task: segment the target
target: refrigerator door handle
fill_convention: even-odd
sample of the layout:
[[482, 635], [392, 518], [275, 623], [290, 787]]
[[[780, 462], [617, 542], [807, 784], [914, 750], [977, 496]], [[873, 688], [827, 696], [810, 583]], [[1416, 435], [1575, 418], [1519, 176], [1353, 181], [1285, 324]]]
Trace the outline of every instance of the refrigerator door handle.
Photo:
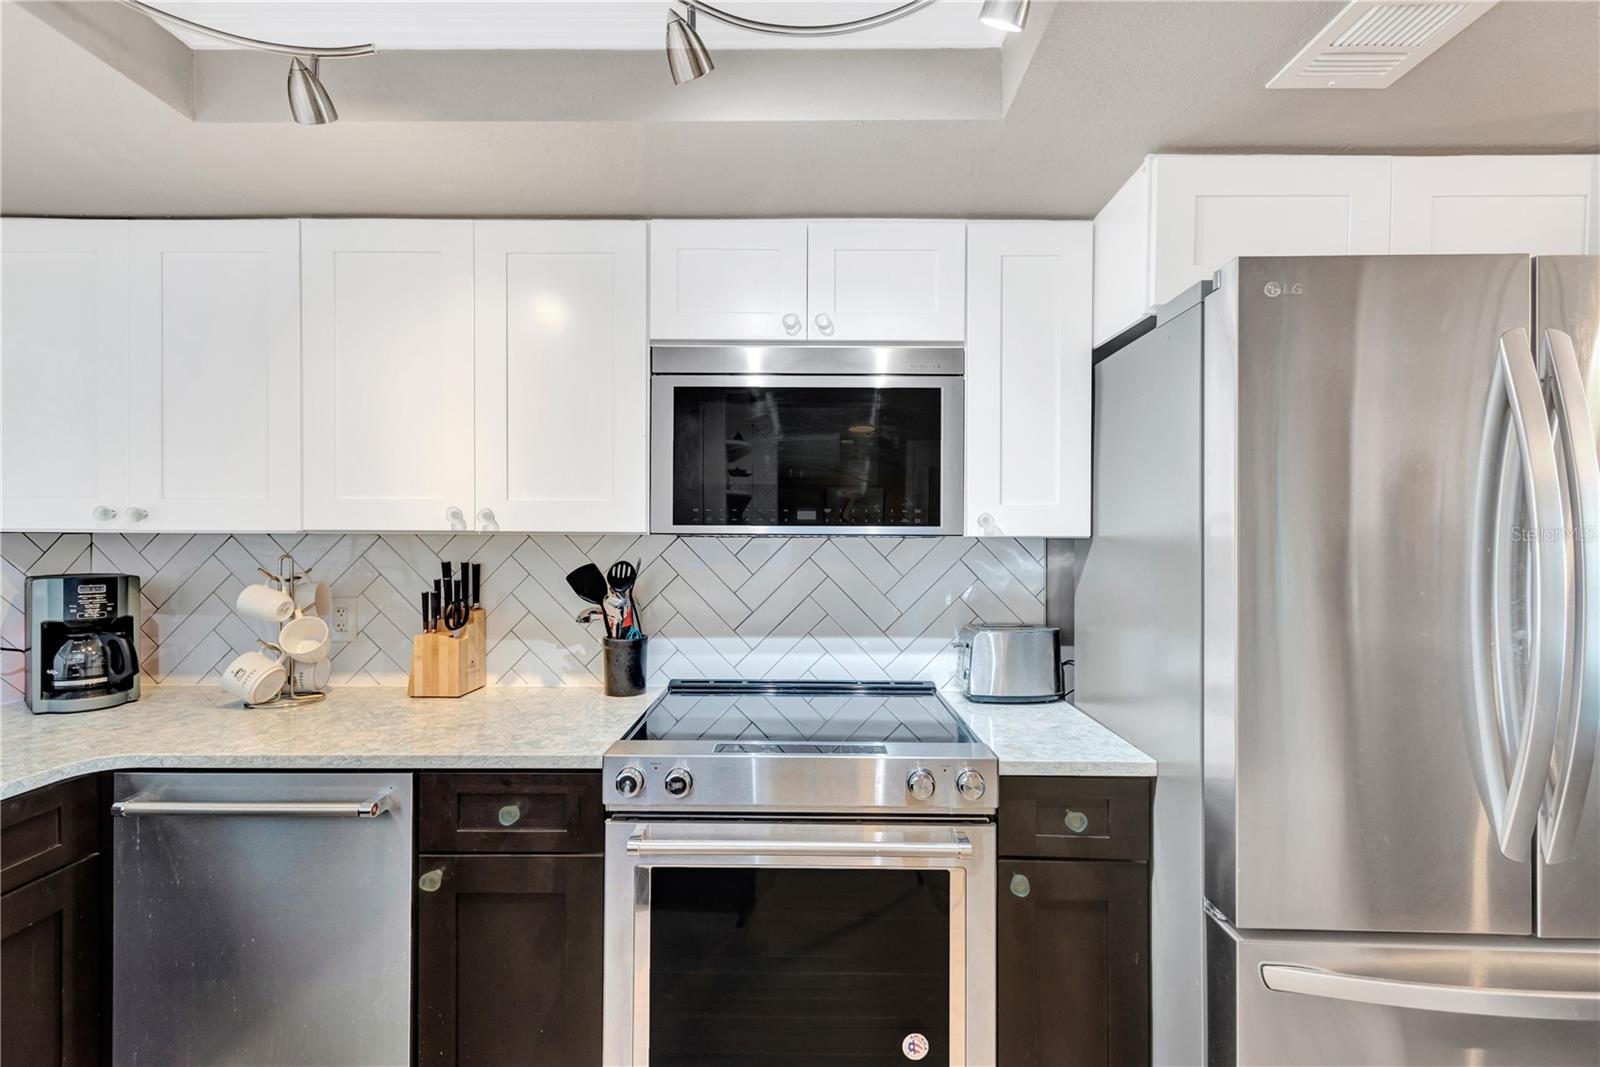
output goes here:
[[1550, 783], [1539, 825], [1540, 846], [1547, 863], [1567, 861], [1574, 854], [1600, 735], [1600, 627], [1594, 624], [1600, 609], [1600, 558], [1595, 554], [1600, 533], [1600, 447], [1586, 399], [1583, 376], [1570, 335], [1549, 328], [1542, 334], [1539, 368], [1549, 382], [1556, 419], [1556, 437], [1565, 462], [1568, 528], [1564, 536], [1571, 542], [1574, 571], [1568, 621], [1570, 662], [1565, 679]]
[[[1473, 557], [1478, 561], [1471, 584], [1472, 632], [1476, 701], [1466, 732], [1476, 777], [1501, 853], [1517, 863], [1530, 857], [1550, 767], [1567, 662], [1568, 572], [1564, 537], [1549, 543], [1547, 536], [1565, 524], [1552, 429], [1526, 329], [1518, 328], [1501, 335], [1488, 405], [1480, 466]], [[1530, 613], [1527, 676], [1520, 697], [1505, 658], [1514, 643], [1510, 613], [1510, 580], [1501, 549], [1515, 509], [1512, 445], [1519, 456], [1533, 530], [1520, 532], [1528, 547]]]
[[1505, 1018], [1591, 1022], [1600, 1021], [1600, 992], [1463, 986], [1409, 981], [1350, 974], [1294, 964], [1264, 963], [1259, 967], [1262, 984], [1274, 991], [1409, 1010], [1419, 1010]]

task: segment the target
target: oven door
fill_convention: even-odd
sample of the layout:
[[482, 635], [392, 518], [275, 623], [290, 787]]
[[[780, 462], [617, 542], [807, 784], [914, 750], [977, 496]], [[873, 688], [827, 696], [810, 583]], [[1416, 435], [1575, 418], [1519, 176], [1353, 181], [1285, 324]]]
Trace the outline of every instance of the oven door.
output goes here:
[[818, 1063], [979, 1065], [995, 1062], [994, 826], [987, 823], [900, 823], [614, 820], [607, 824], [606, 853], [604, 1062], [609, 1065], [810, 1064]]
[[962, 529], [964, 379], [958, 375], [866, 375], [658, 374], [652, 377], [651, 450], [651, 530], [657, 533], [884, 534], [960, 534]]

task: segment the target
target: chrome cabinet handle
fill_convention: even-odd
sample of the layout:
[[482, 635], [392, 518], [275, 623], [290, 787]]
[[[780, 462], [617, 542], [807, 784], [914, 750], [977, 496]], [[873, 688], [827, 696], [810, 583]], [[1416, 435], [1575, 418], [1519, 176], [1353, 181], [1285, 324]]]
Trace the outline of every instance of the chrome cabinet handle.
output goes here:
[[1031, 893], [1031, 882], [1024, 874], [1018, 873], [1013, 875], [1009, 882], [1009, 891], [1018, 898], [1025, 898]]
[[129, 522], [138, 523], [144, 521], [148, 516], [148, 511], [140, 507], [135, 506], [127, 509], [126, 515]]
[[451, 531], [466, 531], [467, 526], [463, 509], [457, 506], [450, 506], [445, 509], [444, 516]]
[[486, 507], [480, 510], [477, 516], [480, 529], [489, 532], [497, 531], [499, 527], [495, 514], [492, 509]]
[[1069, 808], [1065, 810], [1063, 820], [1065, 827], [1074, 834], [1082, 834], [1088, 827], [1089, 821], [1087, 815], [1080, 811]]
[[99, 505], [94, 508], [92, 512], [93, 518], [101, 522], [113, 520], [117, 517], [118, 511], [114, 508], [109, 507], [105, 505]]
[[1566, 537], [1571, 538], [1574, 567], [1568, 652], [1553, 760], [1555, 775], [1539, 824], [1540, 848], [1547, 862], [1554, 864], [1569, 860], [1576, 849], [1580, 823], [1593, 770], [1600, 727], [1600, 626], [1594, 621], [1600, 610], [1600, 558], [1595, 554], [1600, 540], [1600, 442], [1587, 405], [1583, 375], [1570, 335], [1550, 328], [1542, 334], [1539, 367], [1549, 384], [1556, 420], [1556, 437], [1565, 459]]
[[376, 818], [393, 807], [392, 793], [387, 789], [375, 796], [364, 800], [334, 801], [164, 801], [137, 796], [112, 804], [111, 813], [117, 817], [185, 815], [337, 817]]
[[1259, 966], [1262, 983], [1272, 991], [1407, 1009], [1510, 1018], [1560, 1020], [1589, 1022], [1600, 1021], [1600, 992], [1461, 986], [1354, 975], [1313, 967], [1265, 962]]
[[418, 879], [418, 886], [422, 891], [432, 893], [441, 888], [443, 879], [443, 870], [437, 868], [424, 872]]
[[[1518, 328], [1501, 335], [1487, 408], [1479, 468], [1472, 558], [1477, 562], [1470, 585], [1476, 706], [1469, 709], [1467, 737], [1476, 779], [1501, 852], [1516, 863], [1525, 861], [1530, 853], [1553, 748], [1566, 652], [1567, 567], [1565, 550], [1553, 552], [1543, 538], [1546, 531], [1561, 530], [1564, 521], [1552, 431], [1526, 330]], [[1529, 667], [1520, 700], [1513, 672], [1504, 659], [1511, 643], [1511, 580], [1503, 560], [1503, 535], [1513, 523], [1517, 454], [1521, 459], [1528, 509], [1535, 527], [1529, 538], [1530, 600]]]
[[504, 827], [509, 827], [520, 821], [521, 813], [519, 805], [512, 804], [502, 806], [497, 813], [498, 822]]
[[793, 335], [798, 333], [802, 325], [800, 317], [792, 312], [783, 316], [781, 321], [784, 329], [787, 334]]
[[815, 316], [814, 321], [819, 331], [824, 335], [831, 335], [834, 331], [834, 325], [829, 315], [825, 313], [820, 313]]
[[626, 843], [627, 854], [645, 856], [653, 855], [804, 856], [963, 857], [972, 854], [971, 840], [964, 834], [954, 832], [952, 841], [919, 843], [852, 841], [704, 840], [651, 840], [637, 831]]

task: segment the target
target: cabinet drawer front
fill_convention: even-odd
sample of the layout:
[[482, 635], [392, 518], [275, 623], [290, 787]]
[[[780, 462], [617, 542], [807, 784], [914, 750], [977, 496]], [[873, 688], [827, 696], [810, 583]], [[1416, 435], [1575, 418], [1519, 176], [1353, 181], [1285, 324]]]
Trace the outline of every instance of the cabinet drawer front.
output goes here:
[[0, 891], [7, 891], [73, 863], [97, 851], [96, 812], [98, 789], [95, 777], [83, 777], [29, 792], [0, 803]]
[[1001, 793], [998, 834], [1000, 855], [1012, 857], [1148, 860], [1150, 844], [1150, 784], [1148, 778], [1098, 779], [1040, 777], [1006, 778]]
[[419, 812], [419, 846], [423, 851], [452, 852], [575, 853], [601, 851], [604, 818], [600, 795], [600, 778], [597, 772], [512, 774], [472, 773], [421, 774]]

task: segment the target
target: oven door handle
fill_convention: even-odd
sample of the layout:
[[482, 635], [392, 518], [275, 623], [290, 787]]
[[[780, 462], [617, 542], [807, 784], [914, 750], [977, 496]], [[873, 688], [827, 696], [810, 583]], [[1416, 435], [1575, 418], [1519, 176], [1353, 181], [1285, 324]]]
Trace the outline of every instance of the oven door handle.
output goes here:
[[953, 832], [951, 841], [918, 843], [847, 840], [789, 840], [785, 841], [724, 839], [688, 840], [649, 840], [643, 829], [633, 832], [625, 844], [628, 855], [649, 856], [682, 856], [687, 855], [840, 857], [959, 858], [971, 856], [973, 849], [970, 839], [965, 833]]

